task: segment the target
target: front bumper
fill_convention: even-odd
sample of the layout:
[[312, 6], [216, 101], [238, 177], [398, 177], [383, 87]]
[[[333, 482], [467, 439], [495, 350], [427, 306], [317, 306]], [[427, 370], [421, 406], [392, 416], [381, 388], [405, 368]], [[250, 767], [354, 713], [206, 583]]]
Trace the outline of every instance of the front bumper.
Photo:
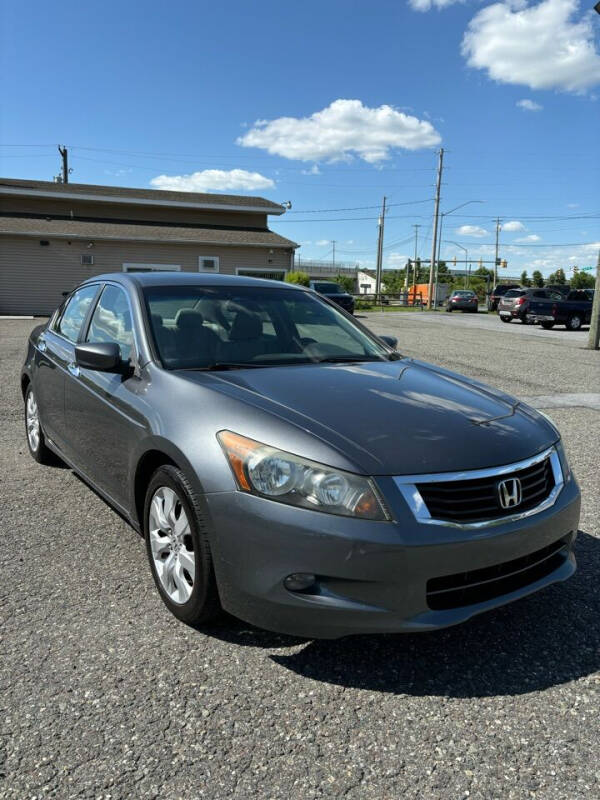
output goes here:
[[[577, 532], [580, 508], [579, 489], [573, 477], [564, 485], [553, 507], [522, 520], [475, 531], [420, 523], [410, 510], [391, 478], [380, 478], [376, 480], [395, 521], [391, 522], [370, 522], [296, 508], [239, 492], [206, 494], [212, 530], [211, 542], [221, 601], [226, 610], [248, 622], [270, 630], [313, 638], [333, 638], [356, 633], [424, 631], [454, 625], [489, 609], [500, 606], [571, 576], [576, 568], [572, 547]], [[437, 609], [427, 588], [437, 585], [435, 579], [478, 571], [487, 579], [495, 567], [515, 563], [521, 579], [502, 583], [503, 593], [479, 600], [473, 591], [466, 592], [467, 602]], [[529, 573], [521, 569], [528, 557], [560, 542], [560, 554], [547, 561], [548, 569]], [[291, 573], [314, 573], [318, 582], [306, 593], [288, 591], [282, 582]]]

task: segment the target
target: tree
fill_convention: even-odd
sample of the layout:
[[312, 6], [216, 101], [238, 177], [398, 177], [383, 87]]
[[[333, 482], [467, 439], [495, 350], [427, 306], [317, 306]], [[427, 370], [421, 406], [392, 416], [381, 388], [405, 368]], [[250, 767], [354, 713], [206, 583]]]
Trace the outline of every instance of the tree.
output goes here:
[[346, 292], [350, 294], [354, 294], [356, 290], [356, 282], [354, 278], [350, 276], [344, 275], [337, 275], [335, 280], [344, 290]]
[[310, 284], [310, 279], [308, 274], [300, 271], [292, 271], [287, 273], [285, 277], [285, 281], [290, 283], [304, 286], [308, 287]]
[[521, 277], [520, 281], [522, 286], [526, 287], [531, 286], [531, 282], [529, 278], [528, 279], [527, 271], [524, 270], [521, 274]]
[[547, 285], [552, 285], [554, 284], [559, 285], [563, 285], [567, 283], [567, 282], [564, 270], [562, 268], [558, 268], [555, 272], [550, 275], [547, 280]]
[[592, 273], [580, 271], [573, 275], [570, 281], [570, 287], [573, 289], [579, 289], [594, 288], [595, 284], [595, 279]]
[[544, 287], [544, 280], [542, 275], [539, 270], [535, 270], [532, 274], [532, 280], [533, 286], [540, 288]]

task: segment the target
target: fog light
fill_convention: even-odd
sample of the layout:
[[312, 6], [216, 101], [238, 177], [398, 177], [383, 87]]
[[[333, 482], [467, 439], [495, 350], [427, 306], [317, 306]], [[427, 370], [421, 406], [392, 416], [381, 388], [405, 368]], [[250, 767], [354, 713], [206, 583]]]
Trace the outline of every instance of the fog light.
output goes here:
[[297, 592], [307, 591], [316, 581], [316, 576], [311, 573], [295, 573], [288, 576], [284, 579], [284, 587], [290, 591]]

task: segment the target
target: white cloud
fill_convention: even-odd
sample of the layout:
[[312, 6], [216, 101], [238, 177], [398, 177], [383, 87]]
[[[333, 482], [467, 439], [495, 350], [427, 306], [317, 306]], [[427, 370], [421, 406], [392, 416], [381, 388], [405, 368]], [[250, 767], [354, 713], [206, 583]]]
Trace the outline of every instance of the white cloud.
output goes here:
[[307, 175], [319, 175], [322, 173], [321, 172], [317, 164], [312, 165], [309, 169], [301, 170], [302, 174]]
[[516, 102], [516, 106], [526, 111], [535, 112], [543, 110], [543, 106], [536, 102], [530, 99], [523, 99]]
[[487, 6], [476, 14], [470, 23], [462, 41], [462, 53], [470, 66], [487, 71], [490, 78], [501, 83], [525, 85], [533, 89], [553, 89], [581, 92], [600, 82], [600, 55], [596, 50], [591, 12], [577, 20], [572, 18], [579, 8], [578, 0], [544, 0], [536, 5], [527, 5], [525, 0], [508, 0]]
[[485, 229], [481, 227], [472, 225], [463, 225], [456, 229], [456, 233], [460, 235], [473, 237], [480, 238], [489, 235], [489, 232]]
[[459, 2], [464, 2], [464, 0], [408, 0], [408, 4], [414, 11], [426, 12], [428, 11], [435, 6], [438, 10]]
[[399, 111], [387, 104], [371, 109], [358, 100], [338, 99], [325, 108], [305, 118], [283, 117], [272, 120], [258, 120], [249, 131], [237, 139], [237, 143], [245, 147], [256, 147], [286, 158], [307, 161], [325, 160], [330, 161], [351, 159], [353, 154], [373, 165], [390, 157], [390, 151], [394, 148], [413, 150], [435, 146], [441, 142], [441, 136], [430, 123]]
[[511, 232], [520, 232], [526, 230], [525, 226], [520, 221], [512, 220], [505, 223], [503, 223], [501, 227], [502, 231]]
[[271, 188], [275, 186], [274, 181], [256, 172], [251, 172], [241, 169], [233, 169], [229, 171], [210, 169], [183, 175], [160, 175], [150, 180], [151, 185], [158, 189], [195, 192], [206, 192], [212, 190], [220, 191], [227, 190], [245, 191]]
[[386, 267], [392, 269], [399, 269], [404, 268], [407, 262], [409, 257], [407, 255], [396, 252], [390, 252], [386, 257]]
[[526, 236], [515, 239], [515, 242], [520, 243], [533, 243], [541, 241], [541, 237], [535, 234], [531, 234]]
[[325, 247], [323, 246], [331, 245], [331, 240], [328, 240], [322, 239], [317, 241], [316, 240], [315, 244], [320, 247]]
[[578, 203], [568, 203], [567, 206], [569, 208], [575, 209], [580, 207], [580, 204]]

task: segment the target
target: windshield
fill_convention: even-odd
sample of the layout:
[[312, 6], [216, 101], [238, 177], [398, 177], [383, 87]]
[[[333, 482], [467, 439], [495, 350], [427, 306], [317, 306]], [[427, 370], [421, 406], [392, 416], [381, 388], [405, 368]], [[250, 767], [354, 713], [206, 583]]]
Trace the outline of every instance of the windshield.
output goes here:
[[453, 296], [464, 297], [472, 297], [474, 296], [474, 292], [465, 290], [459, 290], [453, 292]]
[[159, 286], [145, 288], [144, 293], [153, 337], [164, 366], [170, 369], [213, 369], [340, 361], [386, 360], [397, 357], [334, 308], [309, 292], [291, 289], [219, 286]]
[[344, 292], [343, 288], [337, 283], [313, 283], [312, 288], [316, 291], [323, 294], [336, 294]]

